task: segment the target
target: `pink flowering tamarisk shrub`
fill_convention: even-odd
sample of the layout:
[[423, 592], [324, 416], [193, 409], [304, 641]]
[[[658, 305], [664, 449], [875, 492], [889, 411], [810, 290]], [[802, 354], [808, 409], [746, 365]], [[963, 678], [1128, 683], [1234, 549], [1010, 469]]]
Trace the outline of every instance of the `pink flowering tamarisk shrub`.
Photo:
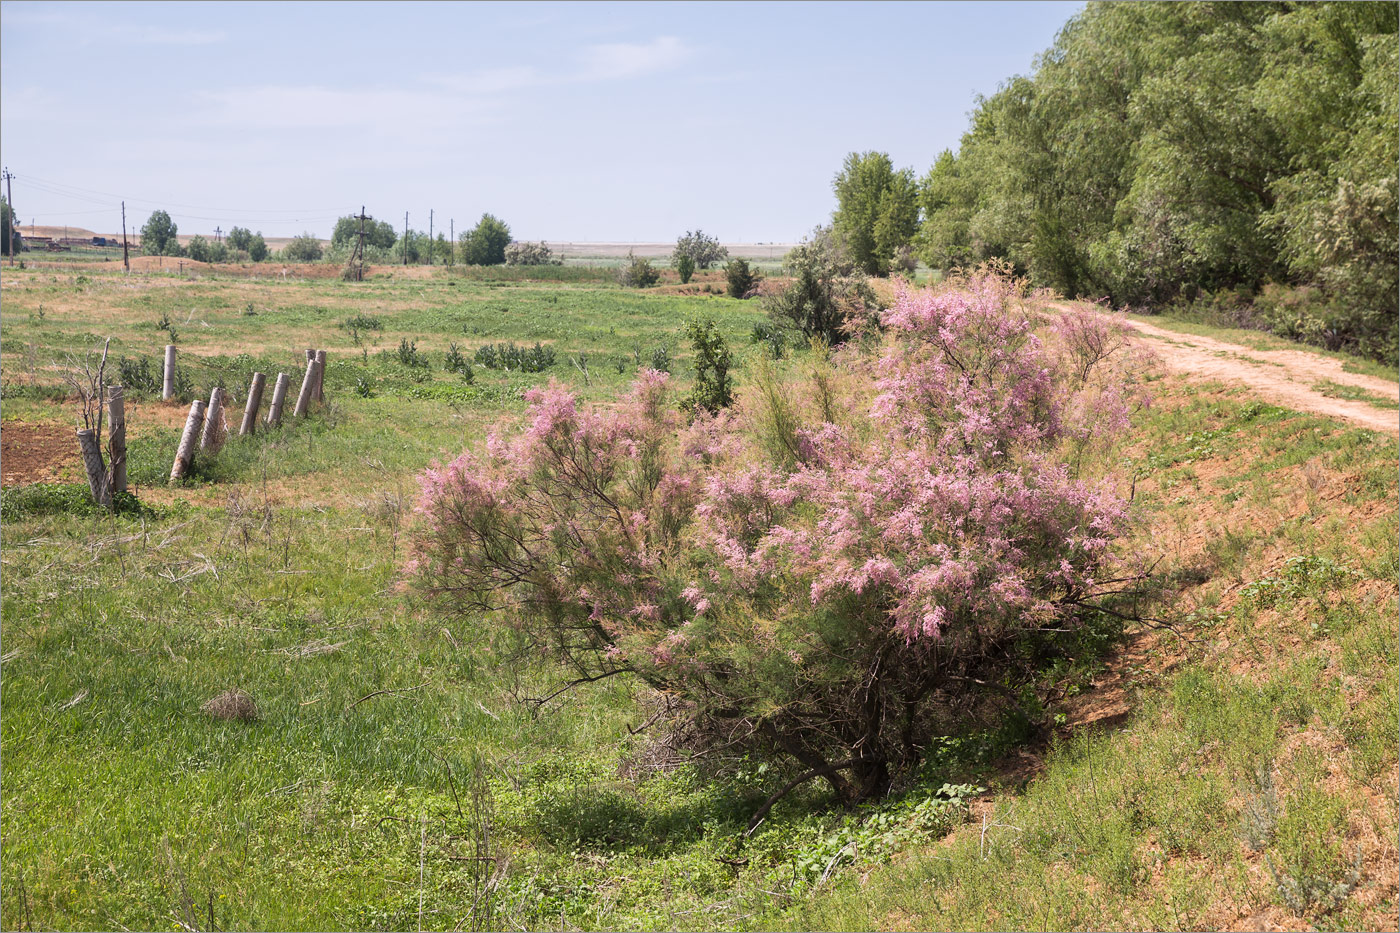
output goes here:
[[588, 410], [559, 385], [531, 392], [527, 425], [423, 474], [410, 574], [421, 588], [455, 611], [481, 611], [484, 625], [509, 625], [536, 650], [569, 666], [575, 683], [627, 672], [664, 694], [676, 728], [698, 747], [744, 748], [801, 762], [805, 777], [824, 777], [845, 803], [883, 793], [976, 698], [1012, 692], [1044, 651], [1048, 634], [1074, 631], [1088, 610], [1121, 585], [1112, 546], [1128, 523], [1127, 503], [1112, 476], [1086, 477], [1085, 439], [1108, 443], [1127, 429], [1130, 398], [1110, 347], [1112, 322], [1086, 319], [1039, 334], [1017, 282], [985, 271], [935, 290], [900, 290], [882, 318], [883, 337], [875, 349], [844, 349], [829, 368], [748, 394], [733, 410], [683, 424], [666, 374], [646, 370], [617, 408]]

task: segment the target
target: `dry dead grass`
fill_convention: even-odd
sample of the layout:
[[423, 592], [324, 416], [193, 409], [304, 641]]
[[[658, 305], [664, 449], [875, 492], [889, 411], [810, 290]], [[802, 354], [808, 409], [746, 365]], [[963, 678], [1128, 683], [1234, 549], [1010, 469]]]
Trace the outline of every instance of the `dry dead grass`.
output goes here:
[[232, 688], [205, 702], [200, 708], [202, 712], [216, 719], [227, 721], [251, 722], [260, 718], [259, 708], [252, 696], [238, 688]]

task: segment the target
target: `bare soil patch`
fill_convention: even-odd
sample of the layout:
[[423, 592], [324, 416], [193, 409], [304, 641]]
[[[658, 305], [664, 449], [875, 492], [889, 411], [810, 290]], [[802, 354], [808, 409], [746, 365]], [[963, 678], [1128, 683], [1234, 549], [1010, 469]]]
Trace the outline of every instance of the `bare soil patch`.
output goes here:
[[0, 483], [5, 486], [22, 485], [41, 482], [56, 482], [77, 470], [80, 458], [74, 429], [57, 425], [24, 423], [11, 421], [0, 425]]
[[[1152, 339], [1152, 346], [1168, 369], [1200, 379], [1213, 379], [1244, 386], [1263, 400], [1289, 408], [1332, 417], [1376, 431], [1395, 435], [1400, 434], [1400, 413], [1376, 408], [1366, 402], [1329, 397], [1313, 388], [1316, 383], [1328, 381], [1356, 387], [1400, 403], [1400, 386], [1387, 380], [1345, 371], [1340, 361], [1301, 350], [1258, 350], [1212, 338], [1169, 331], [1141, 321], [1126, 321], [1138, 334]], [[1070, 304], [1051, 305], [1063, 311], [1076, 310]]]

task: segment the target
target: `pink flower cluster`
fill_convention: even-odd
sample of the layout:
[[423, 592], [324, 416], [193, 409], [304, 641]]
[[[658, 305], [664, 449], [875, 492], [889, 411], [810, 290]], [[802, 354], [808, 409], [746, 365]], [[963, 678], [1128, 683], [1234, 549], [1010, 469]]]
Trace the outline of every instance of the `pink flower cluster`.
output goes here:
[[[800, 431], [797, 464], [775, 462], [756, 439], [752, 406], [681, 424], [665, 373], [645, 371], [615, 410], [588, 410], [558, 384], [532, 391], [525, 430], [491, 435], [484, 456], [467, 454], [423, 473], [413, 571], [421, 586], [469, 607], [506, 610], [503, 617], [570, 661], [588, 656], [680, 678], [699, 670], [735, 669], [734, 651], [771, 643], [791, 664], [800, 662], [805, 618], [846, 619], [853, 632], [895, 633], [907, 644], [1014, 626], [1046, 626], [1095, 589], [1127, 520], [1127, 504], [1110, 481], [1081, 479], [1065, 452], [1086, 431], [1109, 441], [1127, 427], [1129, 393], [1103, 370], [1106, 356], [1084, 363], [1073, 348], [1096, 340], [1092, 321], [1064, 325], [1043, 343], [1017, 290], [1006, 280], [989, 274], [940, 291], [900, 289], [882, 319], [885, 338], [874, 356], [850, 351], [844, 363], [852, 395], [844, 409], [864, 414], [838, 424], [807, 418]], [[758, 617], [787, 628], [787, 637], [755, 637]]]

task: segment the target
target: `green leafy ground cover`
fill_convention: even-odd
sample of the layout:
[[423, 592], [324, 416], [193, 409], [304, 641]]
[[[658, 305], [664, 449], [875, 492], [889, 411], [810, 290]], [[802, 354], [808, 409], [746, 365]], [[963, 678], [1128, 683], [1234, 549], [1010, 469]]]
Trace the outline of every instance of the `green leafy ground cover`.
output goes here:
[[[0, 927], [85, 929], [826, 928], [1225, 927], [1250, 917], [1293, 927], [1371, 928], [1393, 922], [1396, 908], [1396, 441], [1224, 390], [1163, 377], [1124, 457], [1125, 482], [1135, 482], [1144, 525], [1127, 547], [1153, 556], [1158, 595], [1140, 610], [1178, 631], [1098, 622], [1073, 660], [1047, 672], [1036, 698], [1042, 727], [981, 722], [932, 751], [920, 779], [880, 805], [837, 811], [816, 784], [782, 801], [743, 846], [737, 842], [750, 813], [791, 775], [752, 759], [679, 762], [643, 726], [656, 700], [613, 678], [532, 707], [559, 683], [555, 671], [500, 666], [510, 642], [483, 617], [436, 618], [397, 584], [416, 471], [520, 411], [522, 390], [554, 376], [593, 400], [611, 399], [655, 346], [665, 346], [684, 389], [690, 378], [689, 317], [714, 317], [734, 352], [740, 387], [756, 355], [746, 338], [761, 317], [754, 305], [718, 297], [640, 294], [606, 285], [463, 280], [264, 282], [88, 276], [82, 285], [40, 270], [5, 273], [4, 425], [70, 421], [72, 410], [45, 394], [66, 354], [112, 334], [114, 355], [156, 354], [168, 338], [153, 322], [168, 314], [196, 390], [222, 378], [233, 388], [249, 366], [294, 368], [304, 345], [330, 349], [329, 404], [311, 419], [253, 439], [234, 439], [184, 487], [164, 488], [181, 410], [134, 418], [131, 471], [142, 508], [94, 515], [71, 487], [3, 489], [0, 750], [5, 765], [0, 823]], [[449, 347], [511, 342], [554, 346], [559, 361], [542, 374], [476, 368], [472, 382], [441, 367]], [[222, 721], [200, 707], [233, 687], [256, 700], [256, 720]], [[406, 338], [431, 360], [428, 372], [385, 358]], [[355, 340], [340, 323], [357, 314], [381, 321]]]

